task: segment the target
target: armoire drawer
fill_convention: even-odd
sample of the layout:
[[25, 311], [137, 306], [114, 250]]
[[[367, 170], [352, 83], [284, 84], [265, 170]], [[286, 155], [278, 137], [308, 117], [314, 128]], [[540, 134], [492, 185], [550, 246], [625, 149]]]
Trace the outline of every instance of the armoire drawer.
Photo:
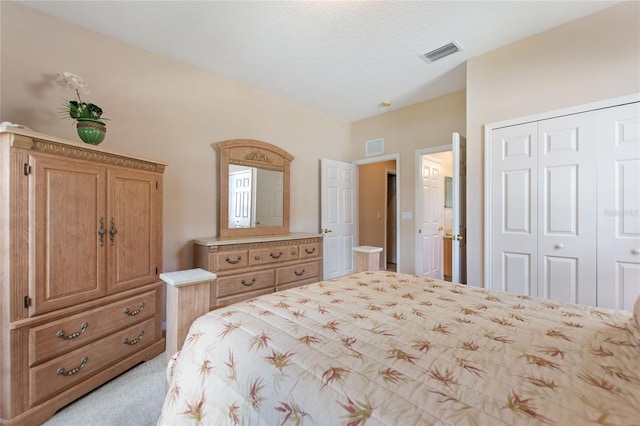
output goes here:
[[80, 347], [123, 328], [139, 322], [156, 314], [156, 297], [157, 291], [154, 290], [100, 307], [34, 328], [29, 330], [29, 365], [32, 366]]
[[273, 270], [262, 270], [264, 271], [259, 271], [218, 278], [217, 283], [217, 298], [229, 296], [246, 292], [269, 288], [273, 289], [275, 284], [274, 279], [274, 274]]
[[276, 285], [286, 284], [292, 282], [306, 280], [319, 277], [320, 269], [318, 261], [308, 262], [286, 267], [276, 268]]
[[143, 322], [127, 328], [61, 356], [29, 370], [30, 391], [29, 402], [31, 407], [61, 391], [87, 378], [123, 358], [154, 342], [160, 337], [156, 335], [156, 318], [151, 318]]

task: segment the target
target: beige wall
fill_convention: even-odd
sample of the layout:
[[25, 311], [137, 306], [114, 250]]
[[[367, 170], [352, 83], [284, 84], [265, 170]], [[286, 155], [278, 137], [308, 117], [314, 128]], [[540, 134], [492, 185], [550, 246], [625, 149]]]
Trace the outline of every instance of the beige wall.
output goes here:
[[640, 92], [640, 2], [629, 1], [472, 59], [467, 64], [467, 132], [468, 148], [467, 210], [468, 283], [483, 286], [483, 245], [484, 209], [483, 176], [484, 140], [483, 125], [490, 123], [636, 93]]
[[318, 159], [322, 157], [345, 161], [350, 160], [349, 123], [202, 70], [69, 24], [18, 4], [2, 1], [0, 5], [0, 62], [2, 71], [0, 83], [0, 120], [20, 123], [40, 132], [79, 141], [72, 122], [61, 118], [59, 111], [63, 98], [73, 97], [73, 93], [54, 85], [54, 74], [64, 71], [80, 74], [88, 82], [91, 93], [84, 98], [102, 107], [108, 119], [107, 136], [100, 147], [168, 162], [165, 176], [164, 229], [164, 271], [192, 268], [191, 239], [217, 235], [217, 158], [212, 143], [233, 138], [256, 138], [278, 145], [292, 154], [291, 231], [319, 232], [319, 186]]
[[465, 91], [460, 91], [448, 95], [353, 123], [351, 128], [352, 160], [365, 159], [365, 142], [373, 139], [384, 138], [384, 155], [400, 153], [398, 180], [400, 188], [398, 196], [401, 212], [411, 212], [413, 220], [401, 220], [399, 234], [400, 257], [398, 261], [398, 270], [402, 272], [415, 273], [415, 191], [416, 161], [415, 152], [420, 149], [451, 144], [452, 132], [459, 132], [464, 134], [466, 125], [465, 108]]
[[387, 253], [385, 245], [386, 233], [386, 215], [387, 201], [386, 197], [387, 175], [387, 170], [396, 170], [396, 161], [385, 161], [376, 163], [362, 165], [358, 167], [358, 178], [359, 186], [358, 190], [359, 240], [359, 245], [364, 245], [384, 248], [380, 256], [380, 268], [385, 269]]

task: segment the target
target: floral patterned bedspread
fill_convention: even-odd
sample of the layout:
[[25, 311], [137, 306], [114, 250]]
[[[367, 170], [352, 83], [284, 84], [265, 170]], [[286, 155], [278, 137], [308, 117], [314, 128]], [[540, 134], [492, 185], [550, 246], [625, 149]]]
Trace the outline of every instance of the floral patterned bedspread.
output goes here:
[[195, 321], [182, 350], [174, 356], [167, 369], [169, 388], [158, 425], [373, 425], [462, 424], [493, 425], [548, 424], [553, 425], [612, 424], [640, 424], [640, 333], [634, 313], [543, 300], [389, 272], [365, 272], [268, 295], [211, 312]]

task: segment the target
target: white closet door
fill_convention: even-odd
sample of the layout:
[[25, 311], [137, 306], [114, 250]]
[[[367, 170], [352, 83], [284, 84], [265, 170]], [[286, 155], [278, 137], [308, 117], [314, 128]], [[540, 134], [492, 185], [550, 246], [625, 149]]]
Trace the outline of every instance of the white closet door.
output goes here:
[[597, 235], [598, 257], [598, 306], [632, 311], [634, 302], [640, 295], [640, 103], [635, 103], [599, 111], [598, 118], [598, 195], [598, 231]]
[[596, 270], [596, 180], [597, 157], [596, 119], [595, 112], [587, 112], [538, 122], [538, 263], [539, 269], [538, 296], [550, 299], [596, 306]]
[[492, 194], [491, 206], [492, 210], [491, 225], [492, 230], [491, 274], [491, 282], [487, 283], [487, 287], [493, 290], [504, 291], [533, 296], [537, 295], [538, 268], [537, 263], [537, 237], [538, 233], [536, 215], [538, 210], [537, 187], [538, 178], [537, 151], [537, 123], [527, 123], [494, 130], [492, 134], [491, 160], [492, 164], [491, 180]]

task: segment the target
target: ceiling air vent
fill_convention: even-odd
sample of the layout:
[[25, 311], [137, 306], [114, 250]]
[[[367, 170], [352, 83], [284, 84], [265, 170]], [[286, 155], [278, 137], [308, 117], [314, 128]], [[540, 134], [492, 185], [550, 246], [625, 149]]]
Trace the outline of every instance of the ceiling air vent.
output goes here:
[[458, 52], [462, 49], [453, 42], [452, 42], [426, 53], [420, 55], [420, 57], [428, 63], [431, 63], [450, 55], [454, 53]]

